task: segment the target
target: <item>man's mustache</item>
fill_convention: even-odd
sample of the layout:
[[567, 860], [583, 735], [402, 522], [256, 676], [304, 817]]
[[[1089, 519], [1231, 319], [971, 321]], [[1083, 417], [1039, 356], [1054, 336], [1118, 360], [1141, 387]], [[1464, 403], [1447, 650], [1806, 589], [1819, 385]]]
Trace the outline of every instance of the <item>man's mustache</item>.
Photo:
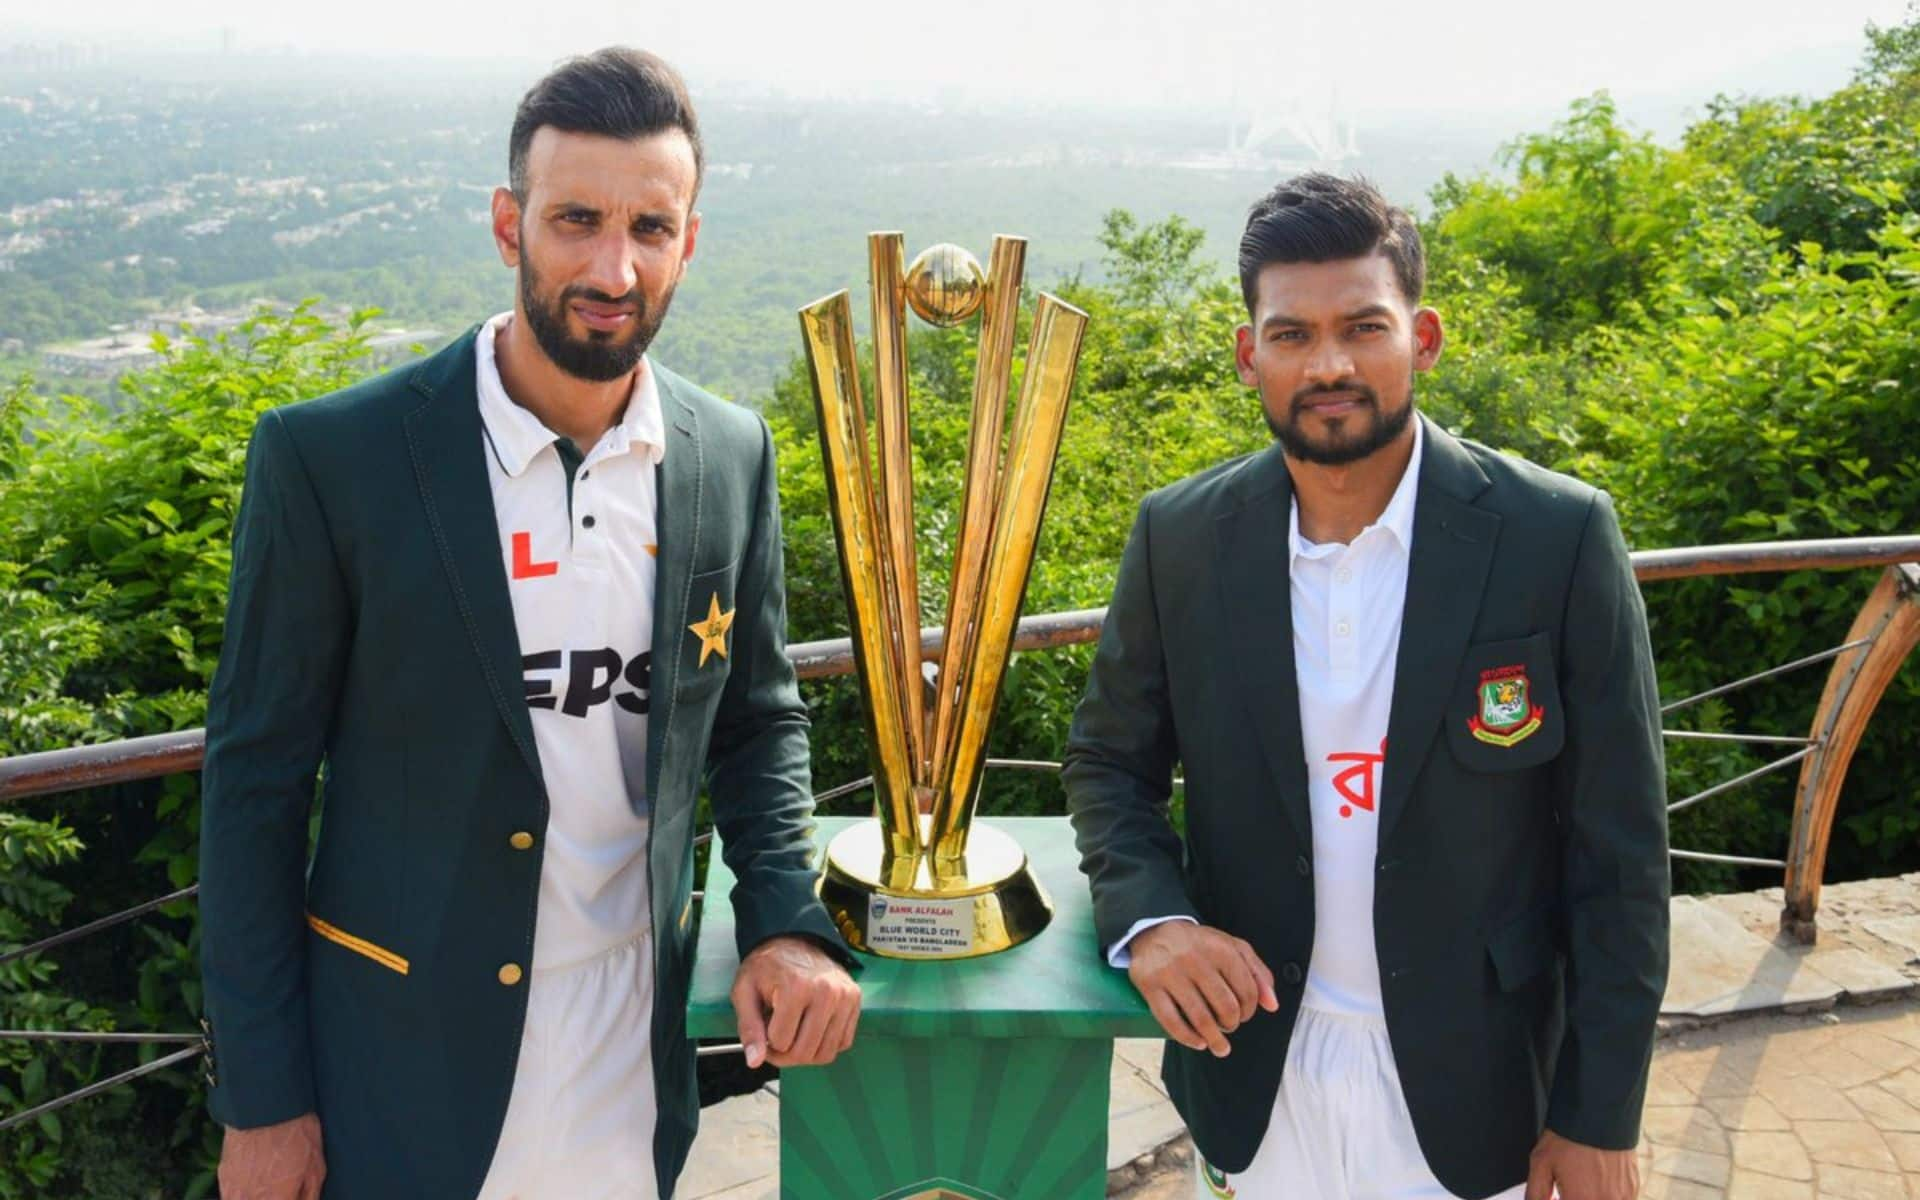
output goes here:
[[621, 296], [612, 296], [593, 288], [576, 285], [566, 289], [561, 296], [561, 304], [576, 299], [609, 306], [622, 306], [631, 307], [640, 313], [645, 313], [646, 307], [643, 297], [636, 288]]
[[1290, 401], [1292, 410], [1297, 413], [1308, 404], [1311, 397], [1335, 393], [1350, 393], [1370, 404], [1377, 406], [1377, 393], [1369, 386], [1356, 380], [1320, 385], [1314, 385], [1300, 389], [1293, 394]]

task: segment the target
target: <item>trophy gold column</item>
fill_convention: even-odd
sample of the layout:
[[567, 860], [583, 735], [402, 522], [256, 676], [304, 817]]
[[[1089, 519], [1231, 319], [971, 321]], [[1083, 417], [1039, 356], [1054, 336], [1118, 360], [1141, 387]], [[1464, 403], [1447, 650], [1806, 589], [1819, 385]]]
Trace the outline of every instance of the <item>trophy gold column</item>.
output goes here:
[[[1026, 243], [1019, 237], [996, 236], [985, 271], [968, 251], [950, 244], [934, 245], [906, 266], [901, 233], [869, 235], [875, 397], [871, 428], [861, 388], [848, 292], [842, 290], [800, 310], [860, 687], [867, 713], [877, 817], [851, 826], [829, 843], [820, 895], [851, 947], [900, 958], [960, 958], [992, 953], [1028, 940], [1047, 925], [1052, 906], [1012, 837], [974, 822], [990, 724], [1004, 679], [1058, 451], [1087, 318], [1085, 312], [1043, 293], [1034, 318], [1019, 400], [1002, 446]], [[905, 335], [907, 309], [933, 325], [952, 326], [980, 314], [980, 331], [969, 440], [943, 642], [930, 688], [923, 671]]]

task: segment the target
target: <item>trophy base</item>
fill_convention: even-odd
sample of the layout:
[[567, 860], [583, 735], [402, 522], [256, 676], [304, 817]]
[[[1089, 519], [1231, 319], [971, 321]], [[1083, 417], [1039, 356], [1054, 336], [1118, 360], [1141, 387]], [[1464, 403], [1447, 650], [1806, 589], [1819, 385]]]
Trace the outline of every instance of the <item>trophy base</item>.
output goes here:
[[878, 820], [864, 820], [842, 831], [827, 845], [826, 868], [818, 886], [820, 898], [848, 944], [857, 951], [882, 957], [905, 959], [954, 959], [984, 956], [1014, 947], [1041, 933], [1052, 917], [1052, 905], [1016, 841], [993, 828], [975, 825], [969, 832], [963, 877], [936, 882], [923, 859], [910, 887], [888, 886], [883, 868], [885, 839]]

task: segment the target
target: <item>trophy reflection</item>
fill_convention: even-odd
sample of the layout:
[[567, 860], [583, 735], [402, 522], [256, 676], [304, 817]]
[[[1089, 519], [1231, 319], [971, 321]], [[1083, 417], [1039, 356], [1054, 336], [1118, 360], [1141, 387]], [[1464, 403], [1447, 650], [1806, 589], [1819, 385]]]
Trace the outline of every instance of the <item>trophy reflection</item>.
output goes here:
[[[800, 310], [873, 766], [877, 819], [856, 823], [831, 841], [819, 893], [849, 944], [859, 951], [898, 958], [962, 958], [994, 953], [1035, 937], [1051, 918], [1051, 905], [1012, 837], [974, 822], [991, 719], [1003, 684], [1059, 446], [1087, 316], [1051, 295], [1042, 294], [1033, 322], [1022, 388], [1003, 455], [1002, 444], [1026, 244], [1022, 238], [996, 236], [985, 272], [967, 250], [936, 244], [906, 266], [901, 233], [874, 233], [869, 248], [876, 395], [871, 435], [859, 378], [848, 293], [845, 289]], [[930, 680], [923, 672], [905, 340], [906, 309], [932, 324], [949, 327], [981, 314], [976, 376], [943, 647]]]

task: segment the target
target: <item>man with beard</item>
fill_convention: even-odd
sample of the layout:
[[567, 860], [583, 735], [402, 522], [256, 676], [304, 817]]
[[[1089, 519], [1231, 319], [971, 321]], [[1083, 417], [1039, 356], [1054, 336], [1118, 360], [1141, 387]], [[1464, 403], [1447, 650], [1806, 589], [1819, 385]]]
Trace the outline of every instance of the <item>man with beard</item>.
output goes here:
[[[1253, 207], [1239, 253], [1249, 323], [1237, 331], [1236, 366], [1259, 396], [1277, 444], [1148, 496], [1134, 525], [1066, 757], [1065, 784], [1105, 954], [1128, 972], [1170, 1038], [1163, 1074], [1200, 1150], [1198, 1194], [1264, 1200], [1389, 1200], [1448, 1196], [1628, 1200], [1637, 1193], [1634, 1149], [1666, 967], [1668, 874], [1658, 704], [1643, 608], [1609, 499], [1601, 492], [1451, 436], [1415, 412], [1412, 380], [1440, 358], [1442, 319], [1420, 301], [1425, 266], [1416, 226], [1369, 186], [1312, 173], [1283, 184]], [[1184, 839], [1165, 809], [1176, 763], [1184, 776]]]
[[[502, 260], [518, 274], [517, 304], [429, 359], [331, 396], [264, 413], [250, 445], [222, 657], [210, 694], [202, 824], [201, 893], [211, 1112], [228, 1128], [218, 1180], [227, 1200], [668, 1197], [698, 1123], [693, 1051], [686, 1038], [695, 798], [703, 785], [739, 887], [732, 893], [743, 959], [733, 993], [749, 1066], [825, 1063], [851, 1043], [860, 1003], [844, 949], [812, 890], [807, 719], [785, 651], [781, 543], [772, 442], [762, 419], [700, 390], [645, 356], [695, 248], [702, 141], [680, 77], [652, 54], [612, 48], [560, 66], [522, 99], [509, 140], [510, 185], [494, 194], [491, 226]], [[322, 820], [308, 869], [309, 812], [322, 762]]]

